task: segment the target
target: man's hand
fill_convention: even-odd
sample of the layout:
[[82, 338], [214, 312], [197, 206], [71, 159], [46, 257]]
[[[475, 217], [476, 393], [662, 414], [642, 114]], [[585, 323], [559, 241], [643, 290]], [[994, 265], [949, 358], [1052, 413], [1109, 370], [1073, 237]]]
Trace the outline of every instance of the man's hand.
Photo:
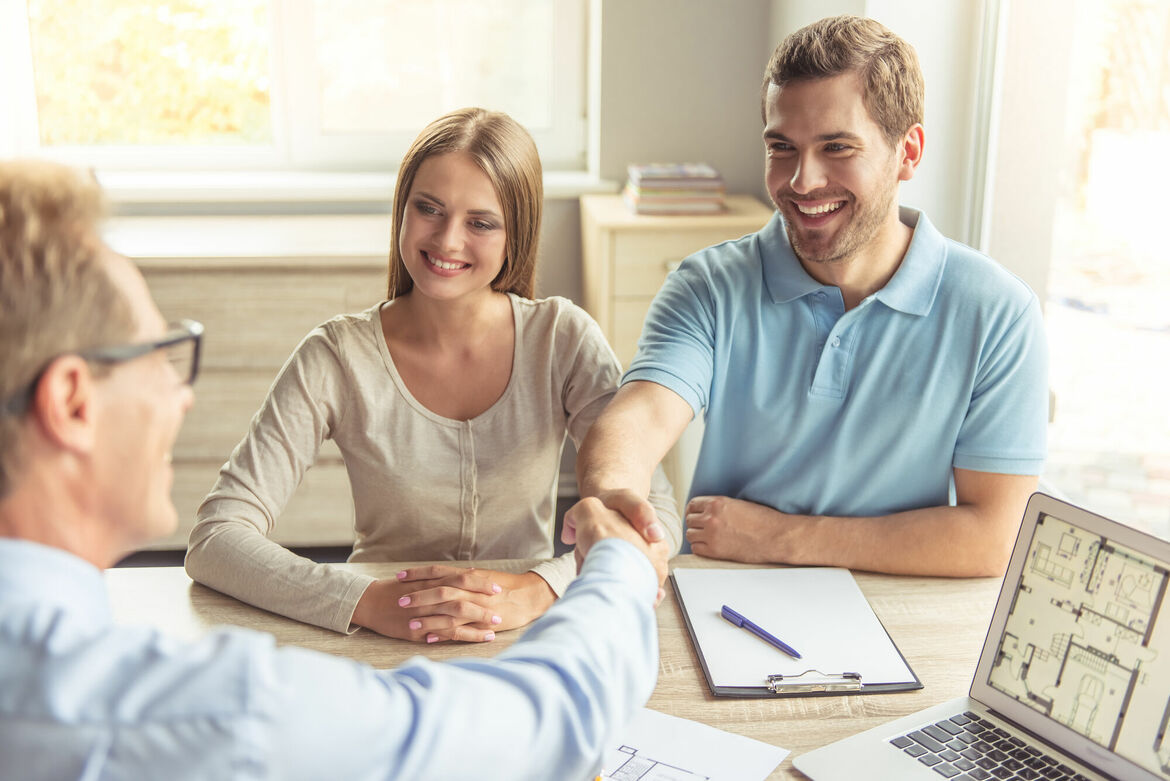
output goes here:
[[611, 538], [623, 539], [637, 547], [649, 560], [657, 573], [660, 586], [658, 600], [663, 596], [662, 586], [668, 573], [667, 562], [669, 555], [669, 549], [666, 543], [661, 541], [648, 543], [620, 513], [608, 508], [598, 497], [587, 497], [576, 504], [565, 514], [565, 527], [574, 529], [575, 555], [579, 570], [593, 545], [602, 539]]
[[692, 499], [688, 504], [685, 515], [686, 527], [685, 535], [694, 553], [706, 557], [752, 563], [766, 563], [776, 559], [767, 552], [775, 545], [785, 526], [776, 522], [782, 515], [778, 511], [750, 502], [723, 496], [700, 496]]
[[[666, 535], [654, 509], [647, 499], [639, 496], [634, 491], [622, 489], [604, 492], [596, 497], [605, 507], [621, 515], [649, 544], [663, 541]], [[569, 545], [577, 541], [576, 525], [576, 515], [571, 512], [565, 514], [561, 540]]]
[[383, 579], [371, 584], [363, 594], [354, 612], [353, 622], [387, 636], [429, 643], [451, 640], [470, 642], [493, 641], [496, 632], [525, 625], [543, 613], [555, 600], [555, 594], [543, 578], [532, 572], [519, 574], [444, 565], [433, 565], [402, 570], [395, 579]]

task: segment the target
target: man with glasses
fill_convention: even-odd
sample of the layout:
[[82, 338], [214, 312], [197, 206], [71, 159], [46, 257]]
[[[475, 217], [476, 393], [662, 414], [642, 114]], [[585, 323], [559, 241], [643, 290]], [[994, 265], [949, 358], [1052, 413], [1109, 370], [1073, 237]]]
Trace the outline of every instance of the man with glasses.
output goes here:
[[203, 327], [190, 320], [167, 326], [136, 267], [103, 244], [96, 229], [102, 203], [96, 184], [71, 170], [48, 163], [0, 163], [0, 593], [0, 778], [462, 778], [583, 777], [597, 770], [602, 750], [654, 687], [657, 651], [652, 603], [665, 575], [666, 545], [650, 545], [596, 502], [573, 513], [581, 575], [552, 609], [496, 660], [471, 659], [440, 665], [417, 659], [392, 672], [294, 648], [275, 649], [272, 637], [242, 630], [222, 630], [193, 645], [175, 643], [151, 630], [114, 626], [100, 571], [136, 548], [175, 529], [170, 452], [192, 401]]

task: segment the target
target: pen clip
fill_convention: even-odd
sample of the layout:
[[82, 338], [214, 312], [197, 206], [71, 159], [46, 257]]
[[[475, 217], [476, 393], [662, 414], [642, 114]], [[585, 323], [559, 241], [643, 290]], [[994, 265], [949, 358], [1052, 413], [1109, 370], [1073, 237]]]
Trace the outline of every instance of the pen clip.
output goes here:
[[772, 674], [766, 677], [767, 688], [774, 693], [846, 692], [862, 690], [862, 676], [855, 672], [845, 672], [837, 674], [827, 674], [811, 669], [797, 675]]

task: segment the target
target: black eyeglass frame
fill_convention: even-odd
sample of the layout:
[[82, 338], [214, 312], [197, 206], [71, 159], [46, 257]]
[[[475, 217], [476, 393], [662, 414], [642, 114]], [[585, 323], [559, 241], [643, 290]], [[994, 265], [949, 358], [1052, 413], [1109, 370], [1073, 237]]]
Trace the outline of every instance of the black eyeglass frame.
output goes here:
[[[191, 364], [187, 377], [183, 378], [183, 384], [192, 386], [198, 374], [201, 356], [201, 348], [204, 326], [197, 320], [183, 319], [168, 325], [168, 331], [159, 339], [146, 342], [99, 347], [62, 354], [75, 354], [89, 362], [111, 365], [127, 362], [162, 349], [167, 349], [187, 341], [193, 341]], [[0, 407], [0, 414], [20, 414], [24, 412], [43, 374], [43, 368], [24, 390], [7, 399]]]

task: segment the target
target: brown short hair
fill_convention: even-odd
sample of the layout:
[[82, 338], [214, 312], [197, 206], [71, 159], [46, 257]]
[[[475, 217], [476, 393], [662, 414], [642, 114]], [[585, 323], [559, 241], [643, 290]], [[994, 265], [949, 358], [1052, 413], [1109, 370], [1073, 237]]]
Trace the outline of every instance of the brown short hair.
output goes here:
[[413, 284], [402, 259], [399, 243], [407, 200], [416, 172], [423, 161], [430, 156], [458, 151], [469, 153], [492, 183], [502, 208], [506, 234], [504, 266], [492, 283], [492, 289], [531, 298], [534, 292], [536, 263], [543, 204], [542, 168], [534, 141], [522, 126], [505, 113], [488, 111], [480, 108], [466, 108], [448, 113], [429, 124], [412, 143], [399, 169], [394, 197], [394, 209], [389, 260], [388, 298], [392, 299], [409, 291]]
[[915, 49], [876, 20], [848, 15], [841, 15], [820, 20], [791, 34], [780, 43], [769, 60], [762, 85], [761, 109], [766, 118], [768, 85], [782, 86], [791, 81], [826, 78], [856, 71], [862, 83], [864, 105], [891, 145], [896, 145], [911, 126], [924, 122], [924, 80]]
[[19, 398], [33, 386], [44, 369], [57, 355], [124, 341], [134, 333], [135, 322], [130, 306], [106, 271], [98, 224], [105, 208], [99, 186], [90, 175], [60, 165], [37, 161], [0, 162], [0, 367], [0, 405], [11, 405], [0, 413], [0, 498], [11, 490], [20, 455], [19, 435], [26, 412]]

